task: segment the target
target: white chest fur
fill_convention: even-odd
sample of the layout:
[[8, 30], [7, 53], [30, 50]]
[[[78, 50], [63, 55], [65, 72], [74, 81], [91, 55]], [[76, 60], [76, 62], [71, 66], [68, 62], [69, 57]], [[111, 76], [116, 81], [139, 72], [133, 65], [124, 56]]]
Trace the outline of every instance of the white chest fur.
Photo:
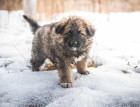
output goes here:
[[77, 62], [82, 60], [85, 56], [83, 55], [77, 58], [75, 57], [74, 61], [75, 59], [75, 63], [77, 63]]

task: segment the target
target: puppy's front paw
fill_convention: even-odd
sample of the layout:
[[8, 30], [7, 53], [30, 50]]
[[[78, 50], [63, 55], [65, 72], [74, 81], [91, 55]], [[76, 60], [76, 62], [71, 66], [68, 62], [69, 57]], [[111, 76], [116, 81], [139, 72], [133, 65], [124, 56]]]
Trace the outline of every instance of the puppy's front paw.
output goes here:
[[82, 72], [78, 72], [83, 75], [87, 75], [91, 73], [89, 71], [86, 71]]
[[60, 83], [60, 86], [64, 88], [72, 88], [72, 86], [73, 88], [72, 83]]
[[91, 72], [87, 71], [83, 74], [87, 75], [90, 74], [90, 73]]

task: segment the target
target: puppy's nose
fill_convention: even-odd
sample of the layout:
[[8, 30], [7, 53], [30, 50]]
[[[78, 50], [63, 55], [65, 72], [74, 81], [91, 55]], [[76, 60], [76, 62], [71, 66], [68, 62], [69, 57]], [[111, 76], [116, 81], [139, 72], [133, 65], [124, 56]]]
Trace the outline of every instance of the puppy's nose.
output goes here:
[[77, 47], [77, 42], [76, 41], [74, 43]]
[[71, 45], [74, 47], [78, 46], [77, 45], [77, 42], [75, 41], [70, 43], [72, 44]]

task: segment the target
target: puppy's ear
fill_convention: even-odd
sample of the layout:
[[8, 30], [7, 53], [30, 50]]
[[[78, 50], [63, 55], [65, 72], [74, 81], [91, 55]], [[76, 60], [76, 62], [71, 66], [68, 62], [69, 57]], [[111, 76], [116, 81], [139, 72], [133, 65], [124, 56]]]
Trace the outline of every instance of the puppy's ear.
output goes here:
[[55, 31], [56, 34], [62, 34], [64, 31], [66, 24], [61, 23], [57, 25]]
[[92, 36], [94, 36], [95, 32], [95, 30], [93, 26], [91, 25], [87, 25], [86, 27], [86, 31], [87, 35]]

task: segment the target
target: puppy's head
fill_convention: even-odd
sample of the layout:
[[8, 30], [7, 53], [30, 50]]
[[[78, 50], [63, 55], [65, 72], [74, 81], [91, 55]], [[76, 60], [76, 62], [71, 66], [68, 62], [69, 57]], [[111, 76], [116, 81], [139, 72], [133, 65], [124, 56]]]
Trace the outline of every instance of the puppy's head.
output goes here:
[[94, 27], [86, 22], [86, 21], [78, 17], [72, 16], [72, 17], [67, 18], [69, 19], [65, 19], [61, 21], [57, 24], [55, 32], [61, 36], [63, 36], [63, 39], [65, 47], [70, 50], [73, 51], [79, 50], [83, 48], [86, 48], [86, 45], [87, 47], [90, 42], [88, 41], [91, 40], [94, 35], [95, 31]]

